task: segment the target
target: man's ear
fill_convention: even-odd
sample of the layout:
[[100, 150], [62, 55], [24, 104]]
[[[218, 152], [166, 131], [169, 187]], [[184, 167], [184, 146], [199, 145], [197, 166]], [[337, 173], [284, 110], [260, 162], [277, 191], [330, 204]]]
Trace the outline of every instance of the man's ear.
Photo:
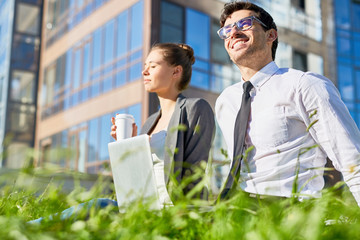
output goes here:
[[273, 42], [277, 39], [278, 35], [276, 30], [275, 29], [271, 29], [267, 31], [268, 37], [267, 36], [267, 41], [272, 43]]

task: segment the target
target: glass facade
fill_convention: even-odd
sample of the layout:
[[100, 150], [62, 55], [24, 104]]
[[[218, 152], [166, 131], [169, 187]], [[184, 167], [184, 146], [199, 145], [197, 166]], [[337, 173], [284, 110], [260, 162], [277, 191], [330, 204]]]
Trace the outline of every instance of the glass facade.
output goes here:
[[352, 116], [359, 127], [360, 125], [360, 50], [360, 29], [359, 25], [360, 19], [360, 2], [353, 0], [343, 0], [345, 1], [335, 0], [334, 3], [335, 15], [336, 35], [335, 39], [336, 39], [337, 60], [338, 86], [340, 93]]
[[3, 145], [4, 149], [0, 150], [6, 154], [2, 162], [3, 167], [17, 168], [22, 167], [26, 158], [26, 153], [28, 149], [34, 146], [34, 137], [37, 91], [40, 43], [42, 11], [42, 1], [1, 1], [0, 6], [0, 84], [1, 93], [0, 118], [1, 125], [0, 134], [2, 143], [9, 141]]
[[[141, 76], [143, 52], [143, 26], [144, 6], [143, 1], [139, 1], [99, 27], [77, 42], [58, 58], [45, 67], [41, 99], [42, 112], [40, 120], [45, 121], [56, 114], [67, 110], [107, 93], [128, 83], [139, 80]], [[128, 113], [133, 115], [136, 123], [140, 130], [142, 115], [142, 103], [137, 104], [97, 117], [63, 130], [53, 135], [40, 140], [40, 147], [45, 156], [39, 161], [39, 165], [54, 164], [60, 168], [89, 173], [108, 172], [106, 167], [109, 163], [108, 143], [114, 140], [109, 135], [111, 125], [110, 118], [117, 113]], [[77, 24], [92, 12], [107, 1], [69, 1], [61, 11], [55, 7], [63, 6], [57, 1], [50, 3], [48, 15], [57, 18], [59, 12], [68, 13], [77, 9], [82, 9], [75, 17]]]
[[71, 30], [95, 11], [110, 0], [58, 0], [56, 1], [48, 1], [47, 14], [46, 19], [47, 19], [45, 32], [47, 41], [46, 42], [46, 46], [49, 46], [61, 37]]
[[136, 104], [131, 106], [94, 118], [48, 137], [40, 141], [40, 146], [44, 156], [39, 163], [39, 166], [54, 165], [60, 168], [73, 170], [81, 172], [91, 173], [106, 172], [110, 170], [107, 167], [109, 163], [108, 143], [114, 141], [109, 134], [111, 123], [110, 118], [118, 113], [125, 113], [132, 114], [138, 127], [142, 124], [140, 123], [141, 115], [141, 104]]
[[[45, 119], [57, 113], [67, 110], [84, 102], [90, 99], [95, 98], [127, 83], [140, 79], [141, 77], [143, 50], [142, 41], [143, 43], [143, 1], [139, 2], [122, 12], [116, 17], [82, 39], [73, 46], [65, 53], [48, 66], [45, 69], [41, 102], [42, 108], [42, 119]], [[137, 29], [137, 31], [132, 31], [132, 29]]]

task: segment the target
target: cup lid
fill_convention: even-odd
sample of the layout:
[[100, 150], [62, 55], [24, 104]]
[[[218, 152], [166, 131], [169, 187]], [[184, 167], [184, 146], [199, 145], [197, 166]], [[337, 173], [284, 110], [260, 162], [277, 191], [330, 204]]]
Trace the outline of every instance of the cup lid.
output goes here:
[[115, 120], [116, 119], [124, 119], [125, 118], [130, 119], [134, 121], [134, 117], [130, 114], [116, 114]]

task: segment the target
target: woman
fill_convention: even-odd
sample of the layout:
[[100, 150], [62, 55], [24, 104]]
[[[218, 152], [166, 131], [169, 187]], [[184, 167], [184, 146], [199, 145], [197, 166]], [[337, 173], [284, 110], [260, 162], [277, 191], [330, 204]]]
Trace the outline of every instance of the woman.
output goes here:
[[[192, 66], [195, 61], [193, 49], [189, 46], [185, 44], [161, 43], [153, 46], [145, 62], [144, 70], [142, 72], [144, 79], [144, 84], [146, 91], [156, 93], [160, 103], [160, 107], [159, 111], [150, 116], [142, 127], [141, 134], [148, 134], [150, 137], [150, 144], [152, 151], [155, 176], [161, 204], [164, 205], [172, 205], [178, 195], [187, 194], [201, 180], [201, 176], [197, 178], [194, 172], [199, 167], [202, 161], [208, 162], [208, 156], [212, 143], [214, 133], [215, 125], [213, 112], [209, 104], [205, 100], [197, 98], [186, 98], [181, 93], [189, 84], [191, 78]], [[109, 199], [94, 199], [89, 202], [80, 204], [76, 206], [69, 208], [60, 213], [60, 219], [67, 219], [75, 216], [85, 208], [89, 209], [94, 205], [101, 208], [110, 205], [117, 206], [117, 202]], [[116, 133], [115, 118], [112, 116], [111, 136], [116, 139]], [[180, 190], [172, 193], [170, 185], [181, 186], [174, 189]], [[39, 218], [29, 223], [40, 223], [44, 218]], [[134, 123], [133, 130], [133, 137], [137, 131], [137, 127]], [[207, 198], [203, 190], [199, 195], [202, 198]], [[185, 184], [184, 179], [188, 179]]]
[[[203, 161], [207, 162], [209, 152], [213, 138], [215, 125], [213, 112], [210, 106], [205, 100], [197, 98], [186, 98], [180, 93], [189, 86], [192, 70], [192, 66], [195, 61], [193, 49], [185, 44], [161, 43], [153, 46], [145, 62], [144, 70], [142, 72], [144, 79], [144, 86], [146, 91], [156, 93], [160, 103], [160, 110], [150, 116], [142, 127], [141, 134], [148, 134], [150, 137], [150, 144], [153, 154], [154, 168], [160, 199], [165, 205], [171, 203], [176, 197], [172, 194], [171, 201], [168, 194], [169, 180], [171, 175], [176, 177], [175, 185], [183, 185], [182, 179], [192, 177], [196, 168], [200, 167], [200, 162]], [[187, 194], [201, 179], [200, 178], [191, 180], [183, 189], [183, 194]], [[113, 124], [111, 128], [111, 134], [116, 140], [116, 131], [115, 120], [114, 116], [111, 120]], [[204, 193], [200, 193], [202, 198], [206, 197]], [[134, 126], [134, 132], [136, 132], [136, 126]]]

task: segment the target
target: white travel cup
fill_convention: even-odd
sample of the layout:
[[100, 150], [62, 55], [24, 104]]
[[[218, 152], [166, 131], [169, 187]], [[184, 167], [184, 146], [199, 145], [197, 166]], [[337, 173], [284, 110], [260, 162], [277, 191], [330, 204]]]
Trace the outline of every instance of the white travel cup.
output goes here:
[[128, 138], [132, 137], [133, 125], [134, 121], [134, 117], [130, 114], [117, 114], [115, 120], [116, 129], [116, 133], [117, 141]]

